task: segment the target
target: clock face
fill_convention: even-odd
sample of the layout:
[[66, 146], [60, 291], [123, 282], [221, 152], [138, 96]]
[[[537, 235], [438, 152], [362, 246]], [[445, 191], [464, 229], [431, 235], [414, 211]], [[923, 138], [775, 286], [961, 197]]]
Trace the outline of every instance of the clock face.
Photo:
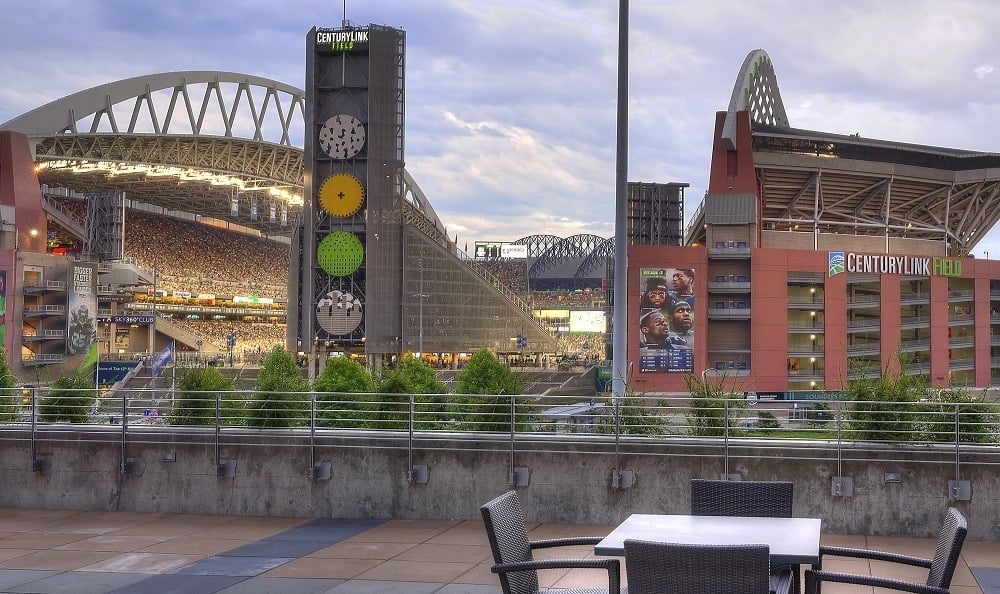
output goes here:
[[317, 261], [321, 268], [328, 274], [335, 277], [346, 277], [359, 269], [364, 257], [364, 249], [359, 239], [354, 234], [346, 232], [334, 232], [323, 238], [317, 249]]
[[341, 218], [345, 218], [356, 214], [361, 208], [364, 200], [365, 192], [362, 182], [353, 175], [345, 173], [337, 173], [324, 180], [319, 189], [319, 203], [324, 210], [334, 216]]
[[335, 290], [328, 293], [318, 301], [316, 309], [316, 318], [319, 326], [332, 335], [343, 335], [352, 333], [360, 324], [363, 318], [363, 309], [361, 300], [355, 297], [351, 293]]
[[319, 133], [319, 144], [323, 151], [332, 158], [340, 160], [351, 158], [358, 154], [365, 144], [366, 134], [363, 124], [353, 116], [342, 114], [329, 118], [322, 126]]

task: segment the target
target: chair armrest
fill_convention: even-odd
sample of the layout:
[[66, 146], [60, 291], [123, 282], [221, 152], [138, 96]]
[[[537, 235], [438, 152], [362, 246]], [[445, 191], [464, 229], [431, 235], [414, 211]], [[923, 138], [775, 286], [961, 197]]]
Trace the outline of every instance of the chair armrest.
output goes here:
[[794, 580], [792, 572], [782, 572], [776, 575], [772, 574], [769, 580], [769, 592], [776, 594], [789, 594], [793, 592], [793, 586]]
[[604, 539], [601, 537], [572, 537], [568, 538], [551, 539], [532, 541], [529, 544], [531, 549], [550, 548], [563, 546], [586, 545], [596, 545]]
[[820, 594], [820, 582], [830, 582], [862, 585], [879, 588], [884, 588], [918, 594], [949, 594], [949, 590], [941, 588], [897, 580], [872, 576], [834, 573], [812, 570], [806, 570], [806, 594]]
[[531, 571], [549, 569], [575, 568], [592, 569], [604, 569], [608, 571], [609, 587], [609, 594], [618, 594], [620, 590], [620, 561], [616, 559], [553, 559], [516, 562], [493, 565], [491, 569], [493, 573], [503, 574], [524, 571]]
[[932, 563], [929, 559], [871, 550], [826, 546], [820, 546], [820, 563], [812, 566], [813, 570], [820, 570], [822, 567], [822, 559], [824, 555], [870, 559], [921, 567], [929, 569]]

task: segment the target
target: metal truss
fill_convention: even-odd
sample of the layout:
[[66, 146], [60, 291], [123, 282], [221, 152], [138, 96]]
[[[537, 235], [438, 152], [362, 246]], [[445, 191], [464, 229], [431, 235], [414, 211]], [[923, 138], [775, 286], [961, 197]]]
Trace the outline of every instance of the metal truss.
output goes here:
[[[0, 130], [14, 130], [27, 134], [35, 147], [36, 159], [50, 165], [39, 173], [39, 182], [83, 192], [126, 190], [128, 198], [173, 210], [230, 220], [230, 201], [234, 193], [257, 202], [263, 210], [255, 222], [244, 204], [235, 222], [270, 236], [290, 236], [302, 215], [302, 203], [270, 193], [273, 187], [301, 197], [304, 171], [303, 150], [294, 143], [304, 131], [304, 92], [298, 88], [269, 79], [238, 73], [210, 71], [188, 71], [147, 75], [100, 85], [43, 105], [1, 125]], [[431, 226], [444, 235], [445, 227], [412, 177], [403, 171], [404, 194]], [[158, 176], [157, 168], [175, 167], [239, 179], [240, 187], [193, 181], [178, 182], [178, 177]], [[271, 224], [266, 211], [270, 202], [284, 203], [289, 211], [287, 225]], [[109, 164], [111, 170], [79, 171], [83, 162]], [[151, 174], [135, 170], [138, 165], [150, 169]]]
[[529, 277], [540, 276], [547, 271], [552, 270], [571, 261], [583, 261], [607, 240], [596, 235], [590, 234], [579, 234], [564, 239], [549, 248], [531, 264], [529, 271]]
[[525, 245], [528, 249], [528, 259], [534, 259], [540, 257], [549, 249], [563, 241], [563, 239], [557, 236], [544, 234], [539, 234], [524, 237], [511, 243], [518, 245]]
[[[804, 131], [754, 130], [754, 146], [761, 203], [761, 220], [765, 229], [836, 234], [867, 235], [946, 242], [952, 255], [967, 254], [1000, 219], [1000, 178], [992, 174], [1000, 164], [1000, 157], [869, 140], [850, 136], [837, 137]], [[913, 167], [924, 160], [933, 161], [934, 167]], [[867, 163], [862, 173], [857, 166], [858, 161]]]
[[763, 49], [751, 51], [745, 59], [735, 83], [721, 137], [728, 142], [730, 151], [736, 149], [736, 114], [740, 111], [749, 111], [751, 122], [788, 127], [789, 123], [778, 88], [777, 80], [770, 57]]
[[575, 275], [576, 278], [592, 278], [594, 273], [598, 272], [598, 276], [605, 273], [607, 266], [608, 260], [614, 258], [615, 246], [615, 241], [614, 236], [606, 239], [595, 248], [584, 260], [580, 265]]

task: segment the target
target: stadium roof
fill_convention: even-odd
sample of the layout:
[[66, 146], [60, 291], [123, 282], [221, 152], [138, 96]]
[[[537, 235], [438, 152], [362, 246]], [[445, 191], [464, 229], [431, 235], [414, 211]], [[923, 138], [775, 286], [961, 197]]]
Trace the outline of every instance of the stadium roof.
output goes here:
[[[793, 128], [787, 120], [770, 57], [761, 49], [748, 54], [736, 82], [719, 141], [731, 151], [738, 145], [736, 115], [743, 110], [749, 113], [754, 166], [757, 172], [760, 222], [765, 229], [800, 229], [828, 233], [898, 237], [948, 242], [953, 254], [970, 251], [1000, 219], [1000, 154], [937, 147], [865, 138], [857, 134], [837, 134]], [[686, 243], [704, 241], [704, 210], [700, 208], [688, 225]]]
[[[0, 129], [25, 133], [32, 144], [40, 183], [84, 193], [124, 190], [128, 199], [157, 206], [169, 211], [179, 211], [210, 217], [254, 229], [267, 236], [290, 236], [302, 215], [304, 91], [274, 80], [244, 74], [214, 71], [187, 71], [146, 75], [97, 86], [48, 103], [0, 125]], [[409, 173], [404, 173], [405, 197], [412, 207], [442, 232], [444, 227]], [[239, 196], [238, 217], [231, 216], [232, 197]], [[272, 223], [270, 207], [274, 203], [276, 214], [287, 209], [287, 217], [276, 216]], [[256, 221], [251, 213], [251, 203], [257, 206]]]

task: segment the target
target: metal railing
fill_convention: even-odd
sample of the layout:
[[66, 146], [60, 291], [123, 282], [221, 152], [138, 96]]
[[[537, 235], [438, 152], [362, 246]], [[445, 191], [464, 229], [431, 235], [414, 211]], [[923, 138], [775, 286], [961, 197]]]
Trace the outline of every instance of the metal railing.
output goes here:
[[[1000, 466], [1000, 404], [967, 396], [949, 398], [949, 391], [931, 391], [925, 400], [902, 402], [822, 400], [795, 401], [651, 396], [630, 396], [620, 400], [532, 395], [448, 395], [304, 393], [183, 392], [167, 387], [120, 391], [108, 397], [91, 390], [60, 390], [45, 388], [0, 388], [0, 441], [31, 439], [32, 463], [38, 465], [37, 445], [43, 442], [84, 443], [89, 441], [120, 444], [124, 470], [130, 444], [187, 444], [214, 446], [217, 452], [257, 447], [286, 447], [306, 449], [313, 469], [319, 447], [372, 447], [406, 450], [410, 464], [419, 451], [500, 451], [510, 455], [512, 469], [517, 452], [606, 452], [617, 457], [623, 455], [683, 455], [689, 446], [693, 456], [713, 450], [726, 470], [739, 457], [862, 462], [872, 451], [887, 459], [934, 464], [955, 464], [957, 479], [963, 463]], [[656, 451], [656, 445], [671, 445], [669, 454]], [[975, 461], [962, 460], [972, 453]]]

